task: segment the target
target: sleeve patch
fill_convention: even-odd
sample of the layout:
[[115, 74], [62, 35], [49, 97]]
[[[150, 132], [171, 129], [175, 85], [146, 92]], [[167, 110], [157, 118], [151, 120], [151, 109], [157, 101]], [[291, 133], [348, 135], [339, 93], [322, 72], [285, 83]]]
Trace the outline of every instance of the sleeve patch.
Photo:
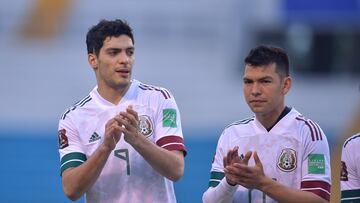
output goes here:
[[348, 173], [346, 163], [343, 161], [341, 161], [341, 169], [340, 180], [343, 181], [348, 181]]
[[167, 127], [176, 128], [177, 126], [176, 119], [177, 121], [177, 113], [175, 109], [163, 109], [163, 116], [162, 123], [163, 127]]
[[58, 131], [58, 145], [59, 149], [63, 149], [68, 146], [69, 146], [68, 141], [68, 139], [66, 135], [66, 130], [64, 129], [62, 129]]
[[308, 173], [311, 174], [325, 174], [325, 161], [324, 154], [309, 154], [308, 159]]

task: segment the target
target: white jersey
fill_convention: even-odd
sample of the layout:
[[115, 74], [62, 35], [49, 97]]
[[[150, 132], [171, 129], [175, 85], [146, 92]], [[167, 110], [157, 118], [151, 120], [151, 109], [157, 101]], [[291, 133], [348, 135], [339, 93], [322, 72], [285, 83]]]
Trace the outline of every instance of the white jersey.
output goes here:
[[[93, 154], [103, 141], [106, 122], [121, 111], [125, 111], [128, 105], [133, 105], [133, 109], [138, 112], [139, 118], [139, 128], [142, 134], [159, 146], [169, 150], [178, 150], [186, 153], [183, 138], [179, 110], [173, 97], [166, 89], [143, 84], [136, 80], [132, 80], [131, 86], [118, 105], [114, 105], [100, 96], [96, 87], [90, 92], [89, 96], [80, 101], [70, 108], [63, 114], [59, 124], [59, 150], [61, 162], [61, 174], [66, 168], [79, 166], [84, 162]], [[175, 193], [174, 194], [173, 182], [156, 172], [134, 148], [129, 144], [122, 137], [109, 157], [100, 175], [95, 183], [86, 193], [86, 202], [95, 202], [120, 203], [127, 202], [138, 203], [176, 202]]]
[[342, 165], [341, 174], [341, 202], [360, 202], [360, 132], [347, 139], [344, 143], [342, 150], [341, 165]]
[[[281, 119], [268, 132], [255, 117], [236, 122], [228, 126], [223, 132], [219, 139], [214, 160], [212, 166], [208, 190], [204, 194], [203, 198], [204, 202], [212, 202], [211, 198], [219, 195], [218, 202], [242, 202], [261, 203], [265, 202], [269, 203], [275, 201], [258, 190], [253, 189], [249, 190], [242, 186], [237, 186], [233, 187], [227, 184], [224, 174], [223, 157], [227, 155], [228, 151], [236, 146], [240, 146], [238, 152], [241, 158], [249, 151], [257, 151], [259, 157], [264, 167], [264, 172], [266, 176], [270, 177], [288, 187], [302, 190], [312, 192], [327, 200], [330, 200], [330, 190], [331, 182], [329, 149], [327, 139], [320, 127], [314, 122], [305, 118], [298, 112], [294, 109], [292, 109]], [[249, 161], [249, 165], [256, 165], [252, 157]]]

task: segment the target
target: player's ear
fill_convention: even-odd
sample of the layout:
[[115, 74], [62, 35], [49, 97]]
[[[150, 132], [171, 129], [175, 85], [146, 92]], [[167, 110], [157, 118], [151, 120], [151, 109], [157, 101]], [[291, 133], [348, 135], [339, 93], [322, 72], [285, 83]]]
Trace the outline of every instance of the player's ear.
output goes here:
[[94, 70], [96, 70], [98, 66], [98, 60], [96, 55], [92, 53], [89, 53], [88, 56], [88, 61], [91, 66]]
[[289, 76], [287, 76], [283, 78], [283, 84], [282, 91], [285, 96], [290, 89], [292, 85], [292, 78]]

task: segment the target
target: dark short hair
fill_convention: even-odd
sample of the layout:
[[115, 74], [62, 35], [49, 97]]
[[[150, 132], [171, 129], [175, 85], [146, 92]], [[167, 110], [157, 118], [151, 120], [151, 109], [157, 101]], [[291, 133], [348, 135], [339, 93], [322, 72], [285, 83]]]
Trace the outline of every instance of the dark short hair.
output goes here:
[[281, 48], [267, 45], [260, 45], [260, 46], [253, 48], [245, 59], [244, 62], [249, 65], [254, 66], [262, 66], [269, 65], [275, 63], [277, 74], [278, 72], [281, 77], [289, 76], [289, 59], [287, 53], [282, 49]]
[[104, 40], [108, 37], [117, 37], [121, 35], [126, 35], [131, 38], [133, 45], [134, 41], [132, 29], [127, 22], [119, 19], [117, 19], [112, 21], [106, 20], [101, 20], [98, 24], [91, 27], [88, 32], [86, 38], [87, 50], [88, 54], [90, 53], [94, 53], [98, 56], [101, 48], [102, 48]]

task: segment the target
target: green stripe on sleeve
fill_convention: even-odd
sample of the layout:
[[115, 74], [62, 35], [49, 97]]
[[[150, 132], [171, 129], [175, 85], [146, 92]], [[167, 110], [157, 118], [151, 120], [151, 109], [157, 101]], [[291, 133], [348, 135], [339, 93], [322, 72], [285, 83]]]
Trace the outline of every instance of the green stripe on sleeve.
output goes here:
[[356, 203], [360, 203], [360, 189], [356, 189], [358, 190], [345, 190], [341, 192], [341, 202], [344, 203], [351, 202]]
[[224, 177], [225, 176], [223, 172], [220, 172], [212, 171], [210, 175], [209, 186], [210, 187], [216, 187]]
[[67, 154], [66, 155], [62, 157], [61, 162], [61, 168], [60, 166], [61, 171], [60, 175], [62, 174], [65, 169], [72, 167], [76, 167], [80, 165], [87, 160], [86, 155], [82, 153], [78, 152], [75, 152]]

